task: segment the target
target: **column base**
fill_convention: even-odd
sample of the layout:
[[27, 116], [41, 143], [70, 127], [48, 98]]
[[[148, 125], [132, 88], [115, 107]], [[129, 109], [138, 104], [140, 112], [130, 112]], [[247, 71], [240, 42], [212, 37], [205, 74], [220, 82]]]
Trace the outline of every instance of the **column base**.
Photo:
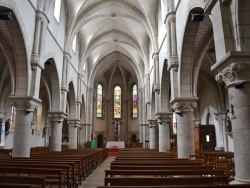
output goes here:
[[228, 184], [250, 184], [250, 180], [242, 180], [236, 177], [233, 178], [236, 179], [232, 181]]

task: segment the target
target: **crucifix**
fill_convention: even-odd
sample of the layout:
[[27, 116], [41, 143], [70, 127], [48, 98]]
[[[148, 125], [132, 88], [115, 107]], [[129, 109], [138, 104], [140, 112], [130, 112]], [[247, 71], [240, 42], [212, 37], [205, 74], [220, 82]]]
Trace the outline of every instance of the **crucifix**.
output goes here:
[[123, 122], [121, 122], [117, 120], [112, 122], [114, 126], [114, 131], [116, 135], [115, 137], [117, 141], [119, 140], [120, 132], [120, 124]]

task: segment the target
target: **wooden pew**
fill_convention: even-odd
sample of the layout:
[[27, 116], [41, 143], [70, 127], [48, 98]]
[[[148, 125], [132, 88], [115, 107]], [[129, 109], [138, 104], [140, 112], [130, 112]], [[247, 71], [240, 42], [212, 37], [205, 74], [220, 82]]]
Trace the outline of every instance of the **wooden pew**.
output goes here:
[[0, 161], [0, 166], [3, 167], [9, 168], [9, 167], [26, 168], [40, 168], [49, 169], [53, 169], [57, 168], [58, 169], [62, 169], [64, 173], [66, 176], [66, 184], [68, 188], [72, 187], [74, 184], [71, 173], [72, 173], [72, 167], [71, 169], [70, 165], [66, 165], [54, 163], [54, 164], [41, 163], [37, 163], [27, 162], [28, 163], [22, 162], [23, 163], [17, 162], [12, 162], [14, 161], [8, 162], [4, 162]]
[[158, 161], [189, 161], [189, 159], [188, 158], [184, 158], [180, 159], [175, 158], [159, 157], [161, 156], [155, 157], [151, 157], [151, 156], [149, 157], [130, 157], [132, 158], [128, 157], [117, 157], [116, 156], [115, 161], [120, 161], [118, 162], [123, 161], [145, 161], [149, 160]]
[[192, 175], [192, 176], [196, 175], [201, 176], [225, 176], [225, 171], [223, 170], [216, 170], [212, 169], [206, 170], [199, 170], [201, 169], [191, 170], [188, 169], [184, 170], [179, 170], [173, 169], [175, 170], [105, 170], [105, 177], [112, 177], [118, 175], [132, 176], [155, 176], [171, 176], [184, 175], [188, 176]]
[[23, 184], [17, 185], [19, 184], [0, 184], [0, 188], [33, 188], [35, 187], [30, 184]]
[[196, 165], [202, 165], [202, 163], [196, 163], [188, 161], [123, 161], [121, 162], [117, 161], [113, 161], [112, 163], [111, 161], [111, 166], [114, 165], [126, 165], [130, 166], [128, 165], [144, 166], [162, 166], [166, 165], [164, 166], [171, 165], [169, 166], [178, 165], [191, 165], [189, 166]]
[[[171, 186], [168, 185], [164, 186], [146, 186], [148, 188], [218, 188], [218, 185], [174, 185], [176, 186], [169, 185]], [[243, 188], [243, 187], [245, 188], [250, 187], [250, 185], [242, 184], [229, 184], [227, 185], [219, 185], [220, 188], [222, 187], [223, 188], [239, 188], [237, 187]], [[145, 186], [116, 186], [112, 186], [112, 188], [145, 188]], [[111, 188], [111, 186], [99, 186], [96, 188]]]
[[38, 176], [42, 175], [45, 179], [45, 184], [48, 185], [56, 185], [60, 188], [65, 184], [66, 184], [66, 176], [63, 172], [62, 169], [57, 169], [39, 168], [27, 168], [21, 167], [23, 168], [17, 167], [4, 167], [0, 166], [0, 175], [9, 175], [28, 176]]
[[228, 184], [227, 177], [225, 176], [216, 176], [212, 177], [105, 177], [104, 180], [104, 185], [106, 186], [110, 185], [111, 186], [121, 185], [124, 186], [150, 186], [169, 185], [201, 185], [208, 184], [206, 185], [213, 184], [221, 185], [224, 184]]
[[8, 175], [0, 175], [0, 183], [3, 184], [8, 184], [12, 183], [17, 184], [30, 184], [35, 187], [45, 188], [45, 177], [39, 176], [24, 176]]
[[129, 166], [123, 165], [113, 165], [109, 167], [111, 168], [109, 169], [114, 170], [198, 170], [196, 169], [205, 170], [209, 170], [213, 169], [213, 166], [209, 166], [193, 165], [180, 165], [176, 166], [172, 165], [160, 166], [137, 166], [133, 165]]

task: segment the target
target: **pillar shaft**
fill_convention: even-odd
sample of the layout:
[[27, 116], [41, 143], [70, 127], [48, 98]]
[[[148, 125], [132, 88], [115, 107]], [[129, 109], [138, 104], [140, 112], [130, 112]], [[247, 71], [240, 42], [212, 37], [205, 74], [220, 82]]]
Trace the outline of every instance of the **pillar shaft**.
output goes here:
[[86, 139], [86, 126], [88, 125], [84, 124], [80, 124], [80, 138], [79, 143], [83, 148], [87, 140]]
[[31, 97], [27, 97], [27, 96], [20, 98], [22, 97], [11, 96], [10, 99], [13, 106], [15, 106], [16, 113], [15, 130], [13, 142], [13, 151], [12, 156], [15, 157], [30, 157], [31, 134], [32, 133], [31, 124], [31, 123], [33, 119], [33, 112], [38, 106], [39, 100]]
[[72, 149], [76, 149], [77, 147], [77, 136], [78, 136], [77, 134], [80, 121], [78, 120], [68, 120], [69, 128], [69, 147]]
[[48, 112], [48, 116], [50, 120], [51, 124], [51, 132], [50, 147], [50, 151], [61, 151], [62, 139], [62, 128], [63, 118], [64, 120], [67, 116], [67, 114], [63, 112], [49, 111]]
[[62, 122], [52, 121], [51, 124], [51, 131], [50, 150], [53, 151], [61, 151], [62, 137]]
[[149, 124], [150, 132], [149, 130], [150, 134], [149, 147], [151, 149], [157, 149], [158, 147], [158, 131], [157, 120], [148, 120]]
[[193, 109], [197, 106], [196, 102], [199, 98], [179, 98], [171, 102], [172, 104], [176, 114], [177, 114], [177, 140], [178, 158], [188, 158], [190, 155], [195, 153], [194, 142], [194, 138], [193, 121], [194, 117], [193, 116]]
[[167, 152], [167, 150], [170, 150], [170, 129], [169, 125], [170, 121], [170, 118], [172, 118], [172, 113], [168, 112], [170, 113], [157, 113], [158, 126], [159, 132], [159, 152]]
[[[228, 89], [230, 107], [229, 112], [231, 117], [234, 148], [235, 166], [236, 175], [234, 178], [236, 183], [244, 183], [242, 184], [250, 183], [250, 126], [250, 83], [249, 85], [250, 77], [250, 66], [249, 64], [250, 58], [249, 54], [247, 55], [241, 52], [243, 54], [237, 53], [233, 54], [233, 53], [228, 54], [224, 61], [214, 65], [212, 69], [219, 72], [216, 76], [216, 80], [221, 82], [225, 82], [226, 86]], [[234, 62], [239, 61], [239, 57], [242, 58], [239, 64]]]
[[225, 125], [226, 127], [225, 123], [227, 114], [225, 113], [227, 112], [222, 112], [218, 113], [215, 113], [216, 120], [220, 121], [219, 122], [219, 144], [217, 146], [219, 145], [221, 148], [222, 146], [224, 151], [228, 151], [228, 143], [227, 136], [225, 132], [226, 128]]

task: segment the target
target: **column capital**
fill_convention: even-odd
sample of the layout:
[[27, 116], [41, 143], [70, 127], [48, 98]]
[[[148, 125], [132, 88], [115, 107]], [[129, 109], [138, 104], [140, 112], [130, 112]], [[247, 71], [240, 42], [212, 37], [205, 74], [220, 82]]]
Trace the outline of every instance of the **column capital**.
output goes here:
[[28, 112], [32, 112], [36, 109], [38, 108], [38, 104], [42, 101], [39, 99], [35, 98], [32, 96], [11, 96], [9, 97], [12, 105], [15, 106], [16, 110], [26, 111]]
[[197, 100], [200, 98], [196, 97], [188, 98], [180, 97], [182, 98], [176, 98], [170, 101], [170, 105], [171, 104], [173, 109], [174, 109], [176, 113], [187, 112], [193, 112], [193, 109], [197, 107]]
[[248, 63], [232, 63], [229, 65], [217, 74], [215, 80], [221, 82], [225, 82], [226, 86], [227, 87], [233, 84], [235, 85], [239, 84], [243, 84], [245, 82], [249, 82], [250, 80], [250, 64]]
[[69, 124], [79, 125], [81, 121], [79, 120], [81, 119], [68, 119], [67, 122]]
[[225, 121], [227, 117], [227, 112], [225, 111], [223, 112], [218, 112], [214, 113], [215, 117], [215, 118], [217, 121], [220, 120]]
[[150, 128], [158, 126], [158, 123], [156, 119], [148, 119], [148, 123]]
[[53, 121], [62, 122], [66, 117], [67, 119], [67, 113], [66, 113], [62, 111], [49, 111], [47, 112], [48, 114], [49, 119], [50, 117], [50, 122], [55, 122]]
[[152, 58], [154, 61], [160, 60], [159, 59], [159, 54], [160, 53], [157, 52], [153, 53]]
[[166, 22], [170, 22], [168, 23], [173, 22], [177, 21], [176, 20], [176, 13], [172, 11], [170, 12], [166, 15], [166, 20], [165, 18], [164, 24], [166, 24]]
[[179, 65], [178, 60], [178, 56], [171, 56], [169, 59], [167, 69], [169, 71], [172, 69], [176, 71], [178, 71]]
[[155, 114], [157, 119], [157, 120], [161, 122], [170, 120], [173, 116], [173, 113], [171, 112], [159, 112]]
[[147, 79], [151, 78], [150, 77], [150, 74], [146, 74], [145, 77]]
[[71, 55], [67, 52], [64, 52], [63, 55], [65, 60], [69, 61], [71, 59]]
[[45, 22], [49, 23], [49, 20], [46, 14], [43, 12], [39, 10], [37, 11], [36, 12], [36, 20], [41, 22]]
[[160, 90], [160, 84], [158, 83], [154, 83], [153, 86], [153, 90], [154, 92], [158, 92], [159, 94]]
[[87, 91], [89, 92], [93, 92], [93, 88], [89, 88], [88, 86]]

